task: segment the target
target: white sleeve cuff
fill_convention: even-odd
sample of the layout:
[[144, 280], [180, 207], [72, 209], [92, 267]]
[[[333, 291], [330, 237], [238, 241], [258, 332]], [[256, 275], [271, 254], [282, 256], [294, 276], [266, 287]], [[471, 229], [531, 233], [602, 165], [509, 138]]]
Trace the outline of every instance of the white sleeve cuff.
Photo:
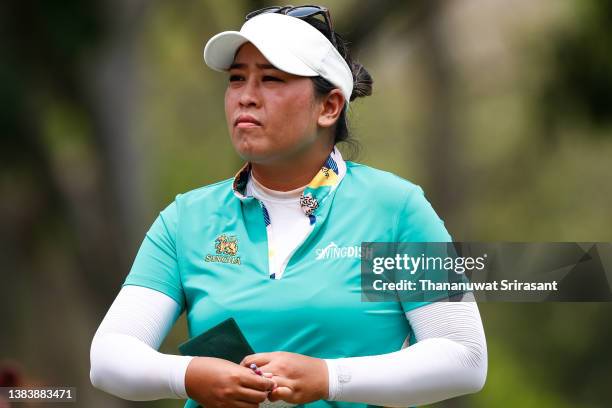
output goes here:
[[341, 359], [324, 359], [327, 365], [328, 369], [329, 395], [328, 401], [340, 401], [342, 397], [344, 385], [350, 382], [351, 378], [351, 375], [348, 367], [343, 364], [344, 359], [340, 358]]
[[170, 386], [171, 388], [179, 399], [187, 399], [189, 398], [186, 391], [185, 381], [185, 377], [188, 365], [195, 357], [191, 356], [171, 356], [175, 358], [174, 363], [170, 365], [171, 372], [170, 374], [171, 382]]

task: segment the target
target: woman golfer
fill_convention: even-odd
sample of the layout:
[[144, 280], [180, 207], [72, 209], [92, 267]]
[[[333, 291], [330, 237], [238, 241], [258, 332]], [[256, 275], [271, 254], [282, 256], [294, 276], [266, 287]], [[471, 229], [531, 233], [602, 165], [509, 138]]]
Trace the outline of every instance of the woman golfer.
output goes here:
[[[91, 347], [91, 381], [95, 387], [129, 400], [188, 399], [187, 406], [249, 408], [274, 401], [320, 407], [406, 406], [427, 404], [482, 389], [487, 371], [486, 343], [477, 306], [475, 302], [361, 302], [359, 245], [363, 242], [427, 242], [452, 240], [419, 186], [387, 172], [344, 160], [336, 145], [349, 139], [346, 111], [350, 100], [371, 94], [372, 79], [364, 67], [352, 60], [342, 38], [334, 32], [328, 10], [322, 6], [269, 7], [250, 13], [240, 31], [221, 32], [208, 41], [203, 54], [209, 68], [228, 73], [225, 107], [228, 130], [235, 150], [247, 164], [231, 179], [181, 194], [161, 212], [146, 235], [127, 278], [94, 337]], [[182, 311], [186, 312], [190, 337], [196, 336], [232, 316], [255, 351], [239, 364], [218, 358], [168, 355], [156, 351]], [[256, 364], [261, 375], [255, 374], [250, 364]]]

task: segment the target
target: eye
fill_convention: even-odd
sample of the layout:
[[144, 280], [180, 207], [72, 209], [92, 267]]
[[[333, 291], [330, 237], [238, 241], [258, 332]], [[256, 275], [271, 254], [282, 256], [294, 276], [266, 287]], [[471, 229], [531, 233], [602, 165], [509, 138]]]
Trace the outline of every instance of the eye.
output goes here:
[[244, 78], [243, 76], [234, 74], [235, 75], [230, 75], [229, 80], [229, 82], [235, 82], [244, 80]]
[[284, 81], [280, 78], [273, 76], [269, 75], [265, 75], [262, 79], [264, 81], [273, 81], [282, 82]]

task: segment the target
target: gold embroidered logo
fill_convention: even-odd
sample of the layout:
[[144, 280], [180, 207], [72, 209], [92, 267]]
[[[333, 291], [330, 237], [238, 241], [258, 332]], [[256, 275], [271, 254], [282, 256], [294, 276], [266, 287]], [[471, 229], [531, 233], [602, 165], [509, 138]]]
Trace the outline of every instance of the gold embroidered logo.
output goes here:
[[205, 262], [215, 262], [237, 264], [241, 264], [240, 257], [236, 256], [238, 251], [238, 241], [237, 236], [222, 234], [215, 239], [215, 249], [216, 253], [215, 255], [207, 254], [205, 258]]

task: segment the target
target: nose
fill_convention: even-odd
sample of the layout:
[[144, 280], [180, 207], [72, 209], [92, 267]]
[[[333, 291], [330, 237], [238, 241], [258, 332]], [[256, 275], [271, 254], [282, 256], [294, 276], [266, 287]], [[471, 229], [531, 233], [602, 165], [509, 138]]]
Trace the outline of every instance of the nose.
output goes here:
[[259, 85], [256, 79], [252, 76], [246, 80], [244, 85], [241, 89], [241, 93], [240, 95], [239, 102], [242, 107], [259, 107], [261, 103], [261, 96], [259, 90]]

